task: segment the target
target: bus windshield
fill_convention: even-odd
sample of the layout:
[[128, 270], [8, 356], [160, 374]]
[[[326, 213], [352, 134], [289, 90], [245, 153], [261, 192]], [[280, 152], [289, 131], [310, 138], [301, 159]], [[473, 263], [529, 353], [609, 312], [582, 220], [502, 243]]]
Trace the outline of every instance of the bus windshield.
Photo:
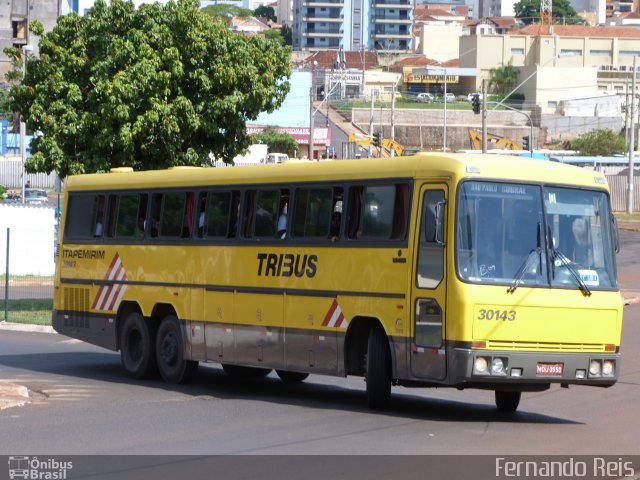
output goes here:
[[458, 275], [463, 280], [471, 283], [557, 287], [578, 288], [587, 294], [592, 290], [616, 288], [615, 267], [609, 208], [606, 193], [599, 191], [507, 183], [467, 181], [459, 188], [456, 228], [456, 258]]

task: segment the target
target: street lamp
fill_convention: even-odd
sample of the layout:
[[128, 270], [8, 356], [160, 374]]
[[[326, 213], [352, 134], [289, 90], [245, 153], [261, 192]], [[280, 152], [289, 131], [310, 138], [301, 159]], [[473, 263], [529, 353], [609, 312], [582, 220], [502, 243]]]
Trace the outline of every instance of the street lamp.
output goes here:
[[[22, 167], [21, 174], [21, 188], [22, 194], [21, 196], [23, 205], [25, 202], [25, 175], [26, 153], [25, 137], [26, 133], [26, 126], [21, 111], [20, 114], [20, 146]], [[33, 45], [22, 45], [22, 81], [25, 79], [27, 54], [33, 52]]]

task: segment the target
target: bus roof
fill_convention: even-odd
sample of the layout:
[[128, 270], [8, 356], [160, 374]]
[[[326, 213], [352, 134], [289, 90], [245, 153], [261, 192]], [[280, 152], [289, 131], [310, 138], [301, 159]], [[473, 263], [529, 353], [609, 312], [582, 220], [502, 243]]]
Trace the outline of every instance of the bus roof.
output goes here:
[[350, 180], [378, 178], [452, 178], [456, 180], [464, 178], [475, 178], [568, 184], [594, 188], [607, 188], [606, 177], [601, 173], [563, 164], [507, 155], [494, 155], [425, 152], [406, 157], [290, 163], [229, 168], [176, 168], [160, 170], [103, 174], [87, 174], [68, 177], [66, 190], [127, 189], [152, 185], [157, 187], [188, 186], [195, 183], [209, 185], [237, 185], [281, 182], [311, 182], [337, 180]]

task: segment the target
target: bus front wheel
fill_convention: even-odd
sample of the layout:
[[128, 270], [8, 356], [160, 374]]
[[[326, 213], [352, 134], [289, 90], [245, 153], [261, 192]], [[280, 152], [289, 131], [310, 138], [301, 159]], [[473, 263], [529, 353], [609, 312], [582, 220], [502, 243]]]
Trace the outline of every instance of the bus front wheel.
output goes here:
[[139, 312], [131, 312], [126, 316], [121, 330], [120, 339], [121, 360], [124, 368], [131, 377], [136, 378], [141, 378], [150, 376], [156, 373], [157, 369], [155, 350], [155, 331]]
[[158, 368], [161, 375], [164, 380], [169, 383], [184, 383], [192, 379], [197, 371], [198, 365], [198, 361], [185, 360], [185, 355], [184, 342], [180, 323], [177, 317], [173, 315], [168, 315], [161, 321], [156, 338], [156, 355]]
[[501, 391], [495, 390], [495, 401], [498, 411], [503, 412], [514, 412], [517, 410], [521, 397], [521, 392], [511, 391]]
[[365, 371], [367, 407], [371, 409], [384, 409], [388, 407], [390, 399], [391, 389], [391, 368], [390, 355], [387, 338], [385, 332], [380, 328], [372, 328], [369, 333], [366, 360], [366, 373]]

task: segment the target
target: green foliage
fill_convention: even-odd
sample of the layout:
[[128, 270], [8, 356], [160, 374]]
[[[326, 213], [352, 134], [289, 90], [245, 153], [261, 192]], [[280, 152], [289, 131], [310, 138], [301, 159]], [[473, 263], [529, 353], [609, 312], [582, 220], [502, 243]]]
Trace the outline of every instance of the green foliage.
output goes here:
[[623, 153], [627, 150], [624, 137], [609, 129], [603, 130], [595, 130], [580, 136], [571, 142], [571, 148], [578, 151], [580, 155], [591, 156], [607, 156], [619, 153]]
[[240, 6], [228, 4], [216, 4], [205, 7], [201, 11], [213, 17], [219, 17], [226, 21], [232, 17], [236, 17], [247, 18], [251, 17], [253, 13], [251, 10], [240, 7]]
[[258, 143], [267, 144], [269, 152], [287, 153], [291, 156], [298, 151], [298, 143], [290, 134], [278, 132], [274, 127], [267, 127], [260, 133], [252, 135], [252, 143]]
[[[166, 168], [175, 165], [210, 165], [210, 154], [227, 161], [245, 150], [250, 143], [245, 127], [248, 120], [255, 120], [262, 111], [271, 112], [280, 106], [289, 90], [289, 51], [263, 38], [232, 34], [225, 24], [201, 12], [198, 0], [171, 0], [164, 6], [158, 3], [144, 4], [136, 10], [131, 0], [112, 0], [109, 7], [104, 0], [97, 0], [93, 8], [83, 17], [73, 14], [60, 17], [52, 31], [39, 37], [40, 58], [28, 58], [25, 80], [11, 88], [11, 110], [23, 112], [29, 130], [40, 132], [32, 141], [33, 154], [26, 167], [29, 172], [58, 172], [63, 178], [71, 174], [106, 171], [111, 167], [130, 166], [137, 170]], [[4, 49], [8, 55], [19, 53], [14, 49]]]
[[284, 39], [284, 43], [288, 46], [292, 46], [293, 45], [292, 36], [292, 31], [291, 27], [285, 24], [286, 25], [282, 25], [281, 29], [281, 33]]
[[284, 45], [285, 43], [284, 39], [279, 29], [268, 29], [270, 30], [265, 30], [263, 33], [266, 39], [273, 41], [279, 44], [280, 45]]
[[276, 21], [276, 16], [273, 7], [265, 5], [258, 6], [253, 12], [253, 17], [263, 17], [274, 22]]
[[490, 71], [489, 87], [494, 89], [499, 93], [508, 93], [516, 84], [518, 78], [519, 70], [510, 63], [508, 64], [492, 68]]
[[[554, 23], [561, 24], [584, 24], [584, 20], [578, 16], [568, 0], [553, 0], [552, 15]], [[525, 24], [539, 23], [540, 15], [540, 0], [521, 0], [514, 5], [514, 16]]]

